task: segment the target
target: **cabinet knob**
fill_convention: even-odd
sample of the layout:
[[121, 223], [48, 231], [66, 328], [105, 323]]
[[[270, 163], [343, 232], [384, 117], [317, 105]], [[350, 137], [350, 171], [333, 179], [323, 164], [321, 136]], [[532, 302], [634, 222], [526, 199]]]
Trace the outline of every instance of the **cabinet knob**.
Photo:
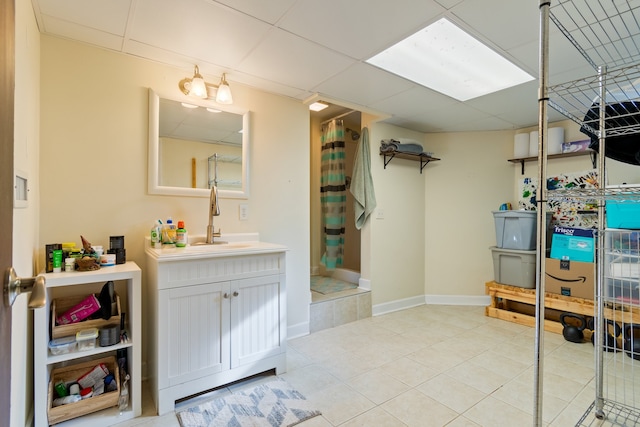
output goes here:
[[233, 294], [234, 297], [237, 297], [239, 295], [238, 291], [234, 291]]
[[224, 293], [223, 296], [226, 300], [227, 299], [230, 297], [228, 293]]

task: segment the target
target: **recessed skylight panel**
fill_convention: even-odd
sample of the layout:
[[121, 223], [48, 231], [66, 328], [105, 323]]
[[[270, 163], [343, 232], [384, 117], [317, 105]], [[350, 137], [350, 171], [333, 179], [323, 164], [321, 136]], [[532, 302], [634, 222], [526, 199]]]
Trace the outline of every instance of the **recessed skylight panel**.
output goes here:
[[446, 19], [443, 18], [366, 61], [371, 64], [419, 84], [459, 100], [464, 101], [520, 84], [535, 79], [533, 77]]

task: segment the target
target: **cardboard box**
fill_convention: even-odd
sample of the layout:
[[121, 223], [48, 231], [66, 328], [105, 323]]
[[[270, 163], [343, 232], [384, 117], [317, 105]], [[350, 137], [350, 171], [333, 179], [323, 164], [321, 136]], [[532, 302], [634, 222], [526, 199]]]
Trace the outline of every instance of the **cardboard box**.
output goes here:
[[595, 246], [595, 230], [591, 229], [565, 227], [556, 225], [553, 230], [551, 249], [551, 258], [561, 260], [567, 260], [585, 262], [591, 263], [594, 262]]
[[595, 264], [586, 262], [559, 260], [558, 259], [546, 258], [545, 267], [545, 292], [593, 300], [594, 299], [595, 289]]

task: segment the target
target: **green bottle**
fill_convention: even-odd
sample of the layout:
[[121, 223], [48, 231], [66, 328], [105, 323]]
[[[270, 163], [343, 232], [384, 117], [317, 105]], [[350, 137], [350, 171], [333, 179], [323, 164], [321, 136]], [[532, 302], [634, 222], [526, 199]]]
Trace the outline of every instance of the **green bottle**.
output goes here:
[[184, 221], [178, 221], [178, 227], [176, 231], [176, 247], [186, 247], [186, 246], [188, 242], [188, 235], [187, 231], [184, 227]]

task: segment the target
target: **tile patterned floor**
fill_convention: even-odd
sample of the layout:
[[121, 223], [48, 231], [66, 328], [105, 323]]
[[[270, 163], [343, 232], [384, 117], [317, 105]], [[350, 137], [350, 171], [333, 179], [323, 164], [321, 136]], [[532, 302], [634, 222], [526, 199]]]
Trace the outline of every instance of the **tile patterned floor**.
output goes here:
[[[281, 376], [317, 405], [324, 415], [301, 423], [301, 427], [356, 427], [437, 426], [460, 427], [464, 426], [507, 427], [533, 425], [533, 386], [534, 332], [531, 328], [484, 316], [484, 307], [452, 306], [430, 306], [419, 307], [361, 320], [288, 341], [288, 371]], [[575, 425], [594, 399], [593, 347], [590, 343], [578, 344], [566, 342], [559, 334], [544, 333], [544, 387], [542, 425], [549, 427], [565, 427]], [[180, 427], [173, 412], [162, 417], [153, 416], [154, 409], [147, 392], [143, 394], [143, 416], [117, 426]], [[249, 387], [269, 377], [261, 377], [237, 384], [233, 387]], [[593, 426], [615, 425], [590, 418]], [[226, 393], [227, 388], [214, 393]]]

